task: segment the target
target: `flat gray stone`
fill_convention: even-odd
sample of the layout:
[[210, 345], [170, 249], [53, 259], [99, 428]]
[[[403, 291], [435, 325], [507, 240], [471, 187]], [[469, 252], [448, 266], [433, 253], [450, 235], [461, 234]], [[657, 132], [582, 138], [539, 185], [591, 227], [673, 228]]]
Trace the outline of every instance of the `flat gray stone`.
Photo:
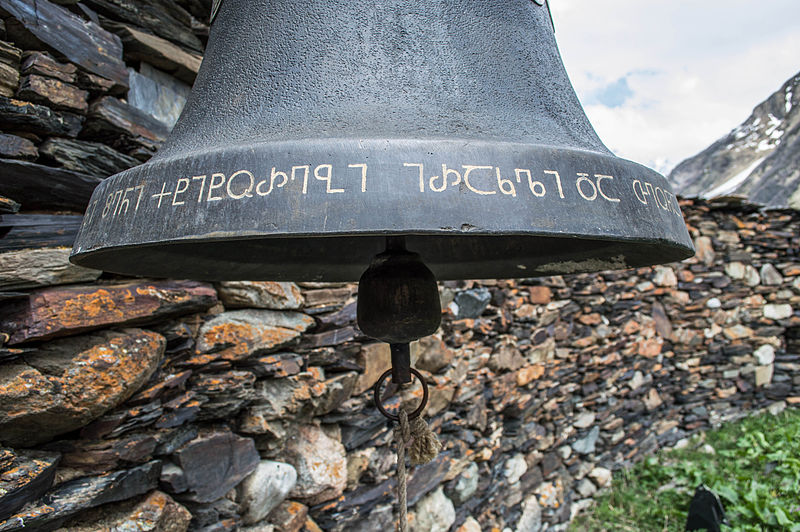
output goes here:
[[455, 509], [452, 501], [446, 497], [441, 486], [439, 488], [422, 498], [415, 506], [415, 518], [410, 524], [410, 528], [412, 532], [447, 532], [454, 523], [456, 518]]
[[788, 304], [768, 304], [763, 307], [763, 316], [768, 319], [779, 320], [788, 318], [792, 316], [793, 312], [792, 306]]
[[263, 519], [286, 498], [290, 491], [295, 487], [297, 480], [297, 472], [293, 466], [286, 463], [262, 460], [256, 469], [238, 487], [239, 502], [244, 523], [248, 525], [257, 523]]
[[535, 494], [527, 498], [523, 503], [523, 512], [517, 524], [515, 532], [539, 532], [542, 527], [542, 520], [541, 509], [538, 498]]
[[572, 447], [577, 453], [585, 455], [595, 453], [595, 445], [599, 437], [599, 427], [594, 426], [587, 435], [573, 443]]
[[477, 490], [479, 481], [479, 470], [476, 463], [471, 462], [461, 473], [458, 477], [452, 491], [448, 494], [456, 504], [460, 505], [467, 501]]
[[577, 419], [573, 422], [573, 426], [580, 429], [584, 429], [590, 427], [595, 421], [596, 417], [593, 412], [584, 412], [579, 415]]
[[8, 290], [12, 289], [29, 288], [94, 281], [101, 275], [102, 271], [85, 268], [71, 264], [68, 260], [71, 248], [43, 248], [12, 251], [0, 254], [0, 288]]
[[301, 425], [288, 441], [282, 456], [295, 467], [298, 476], [297, 483], [291, 493], [292, 498], [298, 499], [309, 505], [313, 505], [338, 498], [345, 490], [347, 479], [347, 462], [344, 445], [339, 440], [317, 425]]
[[775, 352], [774, 347], [768, 344], [766, 344], [761, 346], [757, 349], [753, 353], [757, 360], [759, 365], [769, 365], [773, 363], [775, 359]]
[[164, 124], [170, 129], [175, 125], [182, 111], [191, 90], [190, 86], [152, 67], [146, 63], [142, 63], [140, 71], [129, 68], [130, 89], [128, 93], [128, 104], [146, 113]]
[[223, 497], [256, 469], [259, 463], [259, 456], [252, 439], [241, 437], [226, 430], [221, 431], [209, 431], [202, 433], [196, 438], [188, 442], [173, 455], [178, 466], [183, 470], [188, 491], [183, 497], [194, 502], [211, 503]]
[[776, 268], [770, 263], [765, 263], [761, 268], [759, 273], [761, 278], [762, 284], [772, 286], [777, 286], [783, 284], [783, 278]]
[[301, 291], [295, 283], [287, 282], [245, 281], [227, 281], [218, 283], [217, 289], [220, 299], [227, 308], [254, 308], [278, 310], [289, 310], [298, 309], [303, 306], [304, 301]]
[[491, 294], [487, 288], [479, 288], [459, 292], [455, 297], [451, 307], [457, 319], [473, 319], [479, 317], [487, 307], [491, 300]]

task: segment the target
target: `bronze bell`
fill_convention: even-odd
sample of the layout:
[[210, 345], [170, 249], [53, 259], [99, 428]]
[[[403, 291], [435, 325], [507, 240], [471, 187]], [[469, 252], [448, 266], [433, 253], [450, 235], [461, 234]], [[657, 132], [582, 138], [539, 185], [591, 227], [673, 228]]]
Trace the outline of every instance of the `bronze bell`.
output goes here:
[[[224, 0], [213, 24], [203, 64], [185, 110], [166, 143], [151, 161], [107, 179], [95, 190], [70, 260], [78, 264], [117, 273], [212, 280], [356, 281], [378, 254], [360, 289], [362, 330], [393, 343], [428, 334], [439, 323], [435, 279], [527, 277], [639, 266], [681, 260], [694, 251], [676, 199], [664, 177], [643, 166], [614, 156], [600, 141], [583, 112], [561, 62], [547, 5], [529, 0]], [[371, 311], [387, 300], [403, 302], [395, 314]], [[369, 281], [386, 277], [399, 274], [394, 284]], [[373, 298], [366, 285], [379, 287]]]

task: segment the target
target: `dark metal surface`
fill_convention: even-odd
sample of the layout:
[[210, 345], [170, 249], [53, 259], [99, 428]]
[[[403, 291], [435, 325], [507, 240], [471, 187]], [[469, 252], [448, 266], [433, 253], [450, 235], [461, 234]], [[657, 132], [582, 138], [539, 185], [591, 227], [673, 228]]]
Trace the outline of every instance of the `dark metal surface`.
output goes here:
[[[392, 368], [383, 373], [373, 387], [374, 402], [379, 411], [387, 418], [395, 422], [399, 422], [399, 416], [391, 413], [386, 410], [383, 405], [380, 396], [381, 389], [384, 381], [392, 374]], [[410, 421], [420, 416], [427, 404], [429, 396], [428, 386], [420, 372], [414, 368], [410, 368], [410, 373], [414, 375], [420, 383], [422, 387], [423, 395], [421, 402], [415, 410], [408, 414], [408, 420]]]
[[357, 319], [360, 330], [366, 335], [391, 344], [407, 343], [435, 333], [441, 322], [441, 301], [436, 279], [431, 271], [423, 262], [418, 254], [412, 253], [405, 249], [405, 238], [392, 237], [387, 239], [387, 250], [375, 256], [359, 280], [359, 296], [357, 310]]
[[391, 359], [391, 366], [392, 382], [396, 384], [406, 384], [411, 382], [410, 343], [390, 343]]
[[619, 268], [680, 260], [694, 253], [676, 200], [663, 177], [643, 166], [614, 157], [600, 142], [583, 113], [560, 61], [547, 11], [529, 1], [457, 0], [436, 3], [411, 0], [225, 0], [214, 23], [205, 59], [186, 110], [164, 147], [150, 162], [106, 180], [96, 190], [74, 249], [73, 262], [118, 273], [209, 279], [357, 280], [390, 235], [406, 235], [408, 249], [419, 253], [438, 279], [520, 277]]

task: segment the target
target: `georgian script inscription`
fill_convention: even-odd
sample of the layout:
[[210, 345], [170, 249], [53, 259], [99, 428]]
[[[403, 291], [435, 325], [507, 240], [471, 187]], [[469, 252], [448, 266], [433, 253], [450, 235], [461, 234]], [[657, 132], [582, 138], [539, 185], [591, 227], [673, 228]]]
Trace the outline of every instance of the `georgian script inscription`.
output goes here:
[[[376, 188], [372, 182], [368, 163], [355, 162], [347, 165], [319, 164], [292, 165], [281, 168], [275, 166], [265, 171], [242, 169], [228, 173], [213, 172], [181, 177], [158, 183], [139, 184], [135, 186], [109, 190], [102, 198], [92, 201], [86, 215], [90, 221], [100, 217], [108, 222], [123, 219], [136, 213], [148, 201], [156, 210], [204, 207], [215, 202], [263, 200], [273, 195], [292, 194], [297, 196], [366, 194]], [[643, 179], [620, 181], [612, 175], [590, 172], [561, 172], [557, 170], [538, 170], [531, 168], [503, 168], [491, 165], [457, 165], [404, 162], [398, 165], [397, 178], [390, 183], [391, 187], [403, 187], [420, 194], [440, 194], [450, 190], [479, 197], [492, 196], [533, 200], [570, 201], [606, 203], [611, 206], [631, 201], [681, 217], [677, 199], [672, 193]]]

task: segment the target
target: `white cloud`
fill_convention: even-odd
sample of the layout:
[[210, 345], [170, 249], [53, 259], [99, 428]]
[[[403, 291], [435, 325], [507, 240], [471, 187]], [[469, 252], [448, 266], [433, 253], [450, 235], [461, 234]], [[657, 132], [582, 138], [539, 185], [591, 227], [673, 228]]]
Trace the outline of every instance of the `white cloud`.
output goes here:
[[[619, 155], [664, 171], [706, 147], [744, 120], [753, 108], [800, 70], [800, 4], [795, 0], [766, 0], [756, 3], [745, 0], [648, 0], [551, 0], [557, 39], [566, 68], [590, 119], [604, 142]], [[609, 108], [596, 96], [624, 78], [632, 93], [620, 106]]]

